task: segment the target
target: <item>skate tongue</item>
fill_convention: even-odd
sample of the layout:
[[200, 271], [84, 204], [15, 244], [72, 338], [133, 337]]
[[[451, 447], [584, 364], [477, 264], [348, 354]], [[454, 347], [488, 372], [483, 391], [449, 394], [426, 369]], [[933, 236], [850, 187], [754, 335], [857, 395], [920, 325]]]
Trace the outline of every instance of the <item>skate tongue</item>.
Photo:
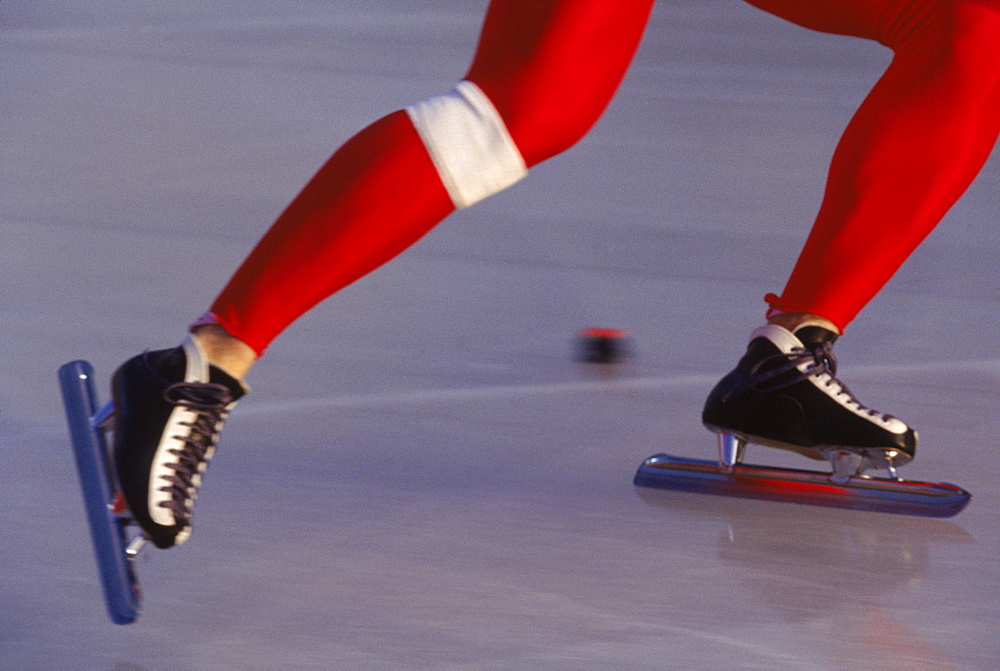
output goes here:
[[808, 349], [812, 349], [822, 347], [825, 343], [833, 344], [837, 339], [839, 335], [834, 332], [819, 326], [802, 326], [793, 333], [802, 343]]
[[816, 362], [825, 366], [830, 375], [835, 376], [837, 369], [837, 360], [830, 349], [837, 339], [839, 334], [819, 326], [806, 325], [796, 330], [794, 334], [802, 343], [804, 348], [812, 352]]

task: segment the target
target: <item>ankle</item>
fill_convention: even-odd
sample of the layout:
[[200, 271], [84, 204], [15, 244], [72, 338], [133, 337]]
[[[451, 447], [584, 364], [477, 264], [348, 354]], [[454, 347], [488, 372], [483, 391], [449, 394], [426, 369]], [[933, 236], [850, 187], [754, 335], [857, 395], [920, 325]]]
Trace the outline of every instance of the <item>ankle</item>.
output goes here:
[[237, 379], [243, 380], [258, 357], [251, 347], [225, 330], [219, 324], [207, 324], [196, 327], [191, 334], [197, 341], [211, 364], [220, 368]]
[[841, 336], [841, 330], [831, 321], [821, 316], [809, 313], [801, 313], [784, 312], [771, 315], [767, 320], [768, 324], [780, 326], [793, 333], [797, 330], [805, 326], [817, 326]]

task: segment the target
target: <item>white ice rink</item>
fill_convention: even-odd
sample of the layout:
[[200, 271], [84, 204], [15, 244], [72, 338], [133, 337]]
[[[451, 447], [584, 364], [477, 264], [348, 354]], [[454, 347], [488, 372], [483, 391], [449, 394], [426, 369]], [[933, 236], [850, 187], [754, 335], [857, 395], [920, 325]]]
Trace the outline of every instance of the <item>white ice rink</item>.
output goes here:
[[[0, 475], [0, 669], [995, 669], [1000, 662], [1000, 527], [996, 439], [1000, 430], [1000, 163], [997, 152], [964, 199], [837, 345], [842, 375], [861, 399], [918, 427], [923, 444], [906, 478], [955, 482], [974, 493], [967, 511], [947, 521], [635, 489], [630, 481], [640, 460], [658, 451], [711, 458], [715, 439], [699, 425], [701, 403], [714, 381], [733, 365], [763, 313], [763, 293], [781, 289], [818, 204], [829, 156], [843, 126], [890, 58], [879, 45], [807, 32], [733, 0], [676, 0], [658, 3], [643, 45], [622, 90], [590, 137], [512, 189], [453, 217], [398, 260], [326, 302], [282, 335], [249, 379], [255, 390], [232, 415], [200, 498], [194, 536], [187, 545], [140, 561], [146, 612], [136, 625], [116, 627], [103, 608], [56, 382], [59, 364], [86, 357], [105, 381], [117, 364], [143, 349], [175, 346], [261, 233], [331, 152], [358, 129], [387, 112], [450, 88], [470, 59], [486, 0], [172, 0], [5, 0], [0, 3]], [[573, 339], [587, 325], [630, 329], [637, 356], [612, 369], [574, 362]], [[748, 460], [810, 466], [759, 447]]]

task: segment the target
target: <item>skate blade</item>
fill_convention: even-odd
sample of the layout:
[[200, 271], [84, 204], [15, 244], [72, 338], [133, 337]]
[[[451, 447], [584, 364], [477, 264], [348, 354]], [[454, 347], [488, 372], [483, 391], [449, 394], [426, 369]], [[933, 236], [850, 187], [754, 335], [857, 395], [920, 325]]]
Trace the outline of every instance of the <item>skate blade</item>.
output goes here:
[[678, 457], [659, 453], [647, 459], [640, 466], [633, 480], [636, 486], [746, 498], [928, 517], [951, 517], [961, 512], [971, 498], [969, 492], [949, 483], [932, 483], [866, 476], [857, 476], [835, 481], [830, 473], [743, 464], [724, 466], [714, 461]]
[[86, 514], [99, 575], [109, 617], [116, 624], [130, 624], [140, 616], [142, 597], [135, 569], [135, 559], [145, 540], [122, 499], [112, 463], [107, 432], [113, 412], [112, 404], [99, 405], [94, 384], [93, 367], [85, 361], [73, 361], [59, 368], [59, 378], [73, 450], [78, 472]]

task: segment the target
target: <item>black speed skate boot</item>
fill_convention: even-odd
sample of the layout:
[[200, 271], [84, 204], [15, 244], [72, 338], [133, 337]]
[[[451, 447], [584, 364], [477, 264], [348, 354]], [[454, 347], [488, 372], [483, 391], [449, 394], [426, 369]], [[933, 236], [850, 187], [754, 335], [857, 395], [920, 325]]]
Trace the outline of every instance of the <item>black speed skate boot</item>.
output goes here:
[[148, 538], [158, 547], [166, 548], [183, 543], [190, 534], [193, 505], [204, 473], [213, 454], [223, 422], [237, 400], [249, 390], [241, 382], [209, 363], [197, 342], [189, 336], [180, 347], [144, 353], [125, 362], [113, 375], [112, 388], [115, 410], [114, 437], [114, 460], [125, 501], [131, 513]]
[[734, 370], [722, 379], [710, 393], [703, 411], [703, 424], [720, 436], [720, 459], [726, 467], [739, 463], [746, 442], [793, 450], [812, 458], [830, 460], [835, 475], [845, 478], [861, 474], [869, 468], [887, 468], [895, 478], [895, 467], [912, 460], [917, 444], [917, 433], [898, 418], [864, 407], [836, 376], [836, 361], [830, 349], [838, 335], [819, 326], [804, 325], [793, 333], [778, 325], [766, 325], [754, 331], [747, 351]]

